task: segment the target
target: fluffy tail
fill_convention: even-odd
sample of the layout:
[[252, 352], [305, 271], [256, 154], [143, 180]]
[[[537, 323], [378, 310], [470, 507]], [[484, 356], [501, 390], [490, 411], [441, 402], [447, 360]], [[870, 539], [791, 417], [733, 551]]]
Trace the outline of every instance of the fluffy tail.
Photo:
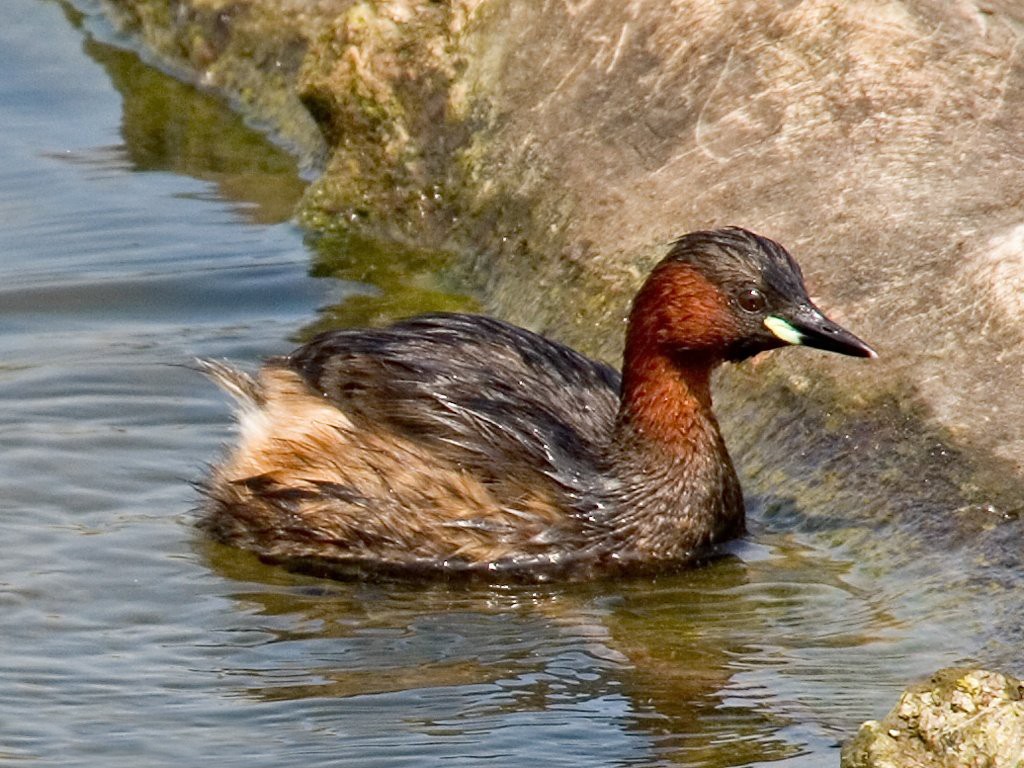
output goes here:
[[197, 358], [194, 362], [195, 368], [212, 380], [222, 389], [233, 397], [243, 410], [256, 410], [263, 406], [265, 402], [262, 388], [256, 379], [249, 374], [231, 366], [224, 362], [215, 360]]

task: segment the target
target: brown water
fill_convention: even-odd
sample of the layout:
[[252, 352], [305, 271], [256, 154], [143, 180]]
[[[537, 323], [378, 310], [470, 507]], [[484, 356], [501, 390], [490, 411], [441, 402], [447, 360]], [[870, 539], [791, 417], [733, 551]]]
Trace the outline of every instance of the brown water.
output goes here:
[[701, 570], [662, 579], [544, 588], [333, 583], [292, 575], [204, 541], [192, 527], [195, 496], [189, 485], [231, 433], [227, 404], [213, 388], [180, 364], [198, 355], [250, 361], [284, 350], [317, 327], [371, 321], [425, 309], [473, 306], [450, 285], [443, 257], [333, 237], [309, 244], [286, 219], [304, 185], [292, 160], [215, 101], [156, 72], [111, 42], [100, 20], [36, 0], [10, 0], [0, 37], [0, 291], [0, 638], [0, 763], [38, 766], [415, 766], [837, 765], [839, 744], [865, 718], [883, 715], [907, 680], [944, 665], [975, 659], [1002, 666], [1021, 663], [1017, 561], [990, 557], [992, 538], [1016, 536], [1019, 529], [995, 522], [958, 546], [907, 548], [904, 527], [885, 528], [885, 491], [866, 500], [873, 526], [859, 526], [847, 507], [801, 510], [778, 498], [752, 499], [753, 531], [729, 556]]

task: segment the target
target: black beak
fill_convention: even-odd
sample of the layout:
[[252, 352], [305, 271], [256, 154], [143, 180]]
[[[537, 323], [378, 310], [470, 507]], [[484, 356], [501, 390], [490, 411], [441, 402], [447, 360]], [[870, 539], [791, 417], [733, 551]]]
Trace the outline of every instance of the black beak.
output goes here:
[[862, 340], [824, 316], [817, 308], [810, 304], [805, 304], [798, 307], [793, 311], [767, 317], [763, 324], [780, 340], [789, 344], [798, 344], [856, 357], [877, 358], [877, 353]]

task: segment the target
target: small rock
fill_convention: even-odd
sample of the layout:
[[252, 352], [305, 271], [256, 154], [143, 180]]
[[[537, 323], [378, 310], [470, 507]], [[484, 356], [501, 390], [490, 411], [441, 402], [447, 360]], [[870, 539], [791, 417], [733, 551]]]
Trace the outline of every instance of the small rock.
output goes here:
[[842, 751], [841, 768], [1024, 768], [1024, 705], [1021, 681], [1011, 676], [984, 670], [946, 669], [938, 672], [924, 683], [909, 688], [882, 722], [870, 721], [864, 723], [855, 737]]

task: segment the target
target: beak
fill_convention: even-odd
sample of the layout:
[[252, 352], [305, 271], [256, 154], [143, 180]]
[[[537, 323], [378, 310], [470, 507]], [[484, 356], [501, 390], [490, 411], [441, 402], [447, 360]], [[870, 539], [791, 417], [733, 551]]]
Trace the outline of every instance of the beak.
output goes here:
[[802, 345], [856, 357], [877, 358], [877, 353], [868, 345], [853, 334], [828, 319], [814, 305], [806, 304], [798, 307], [786, 317], [771, 315], [764, 319], [764, 326], [776, 337], [787, 344]]

